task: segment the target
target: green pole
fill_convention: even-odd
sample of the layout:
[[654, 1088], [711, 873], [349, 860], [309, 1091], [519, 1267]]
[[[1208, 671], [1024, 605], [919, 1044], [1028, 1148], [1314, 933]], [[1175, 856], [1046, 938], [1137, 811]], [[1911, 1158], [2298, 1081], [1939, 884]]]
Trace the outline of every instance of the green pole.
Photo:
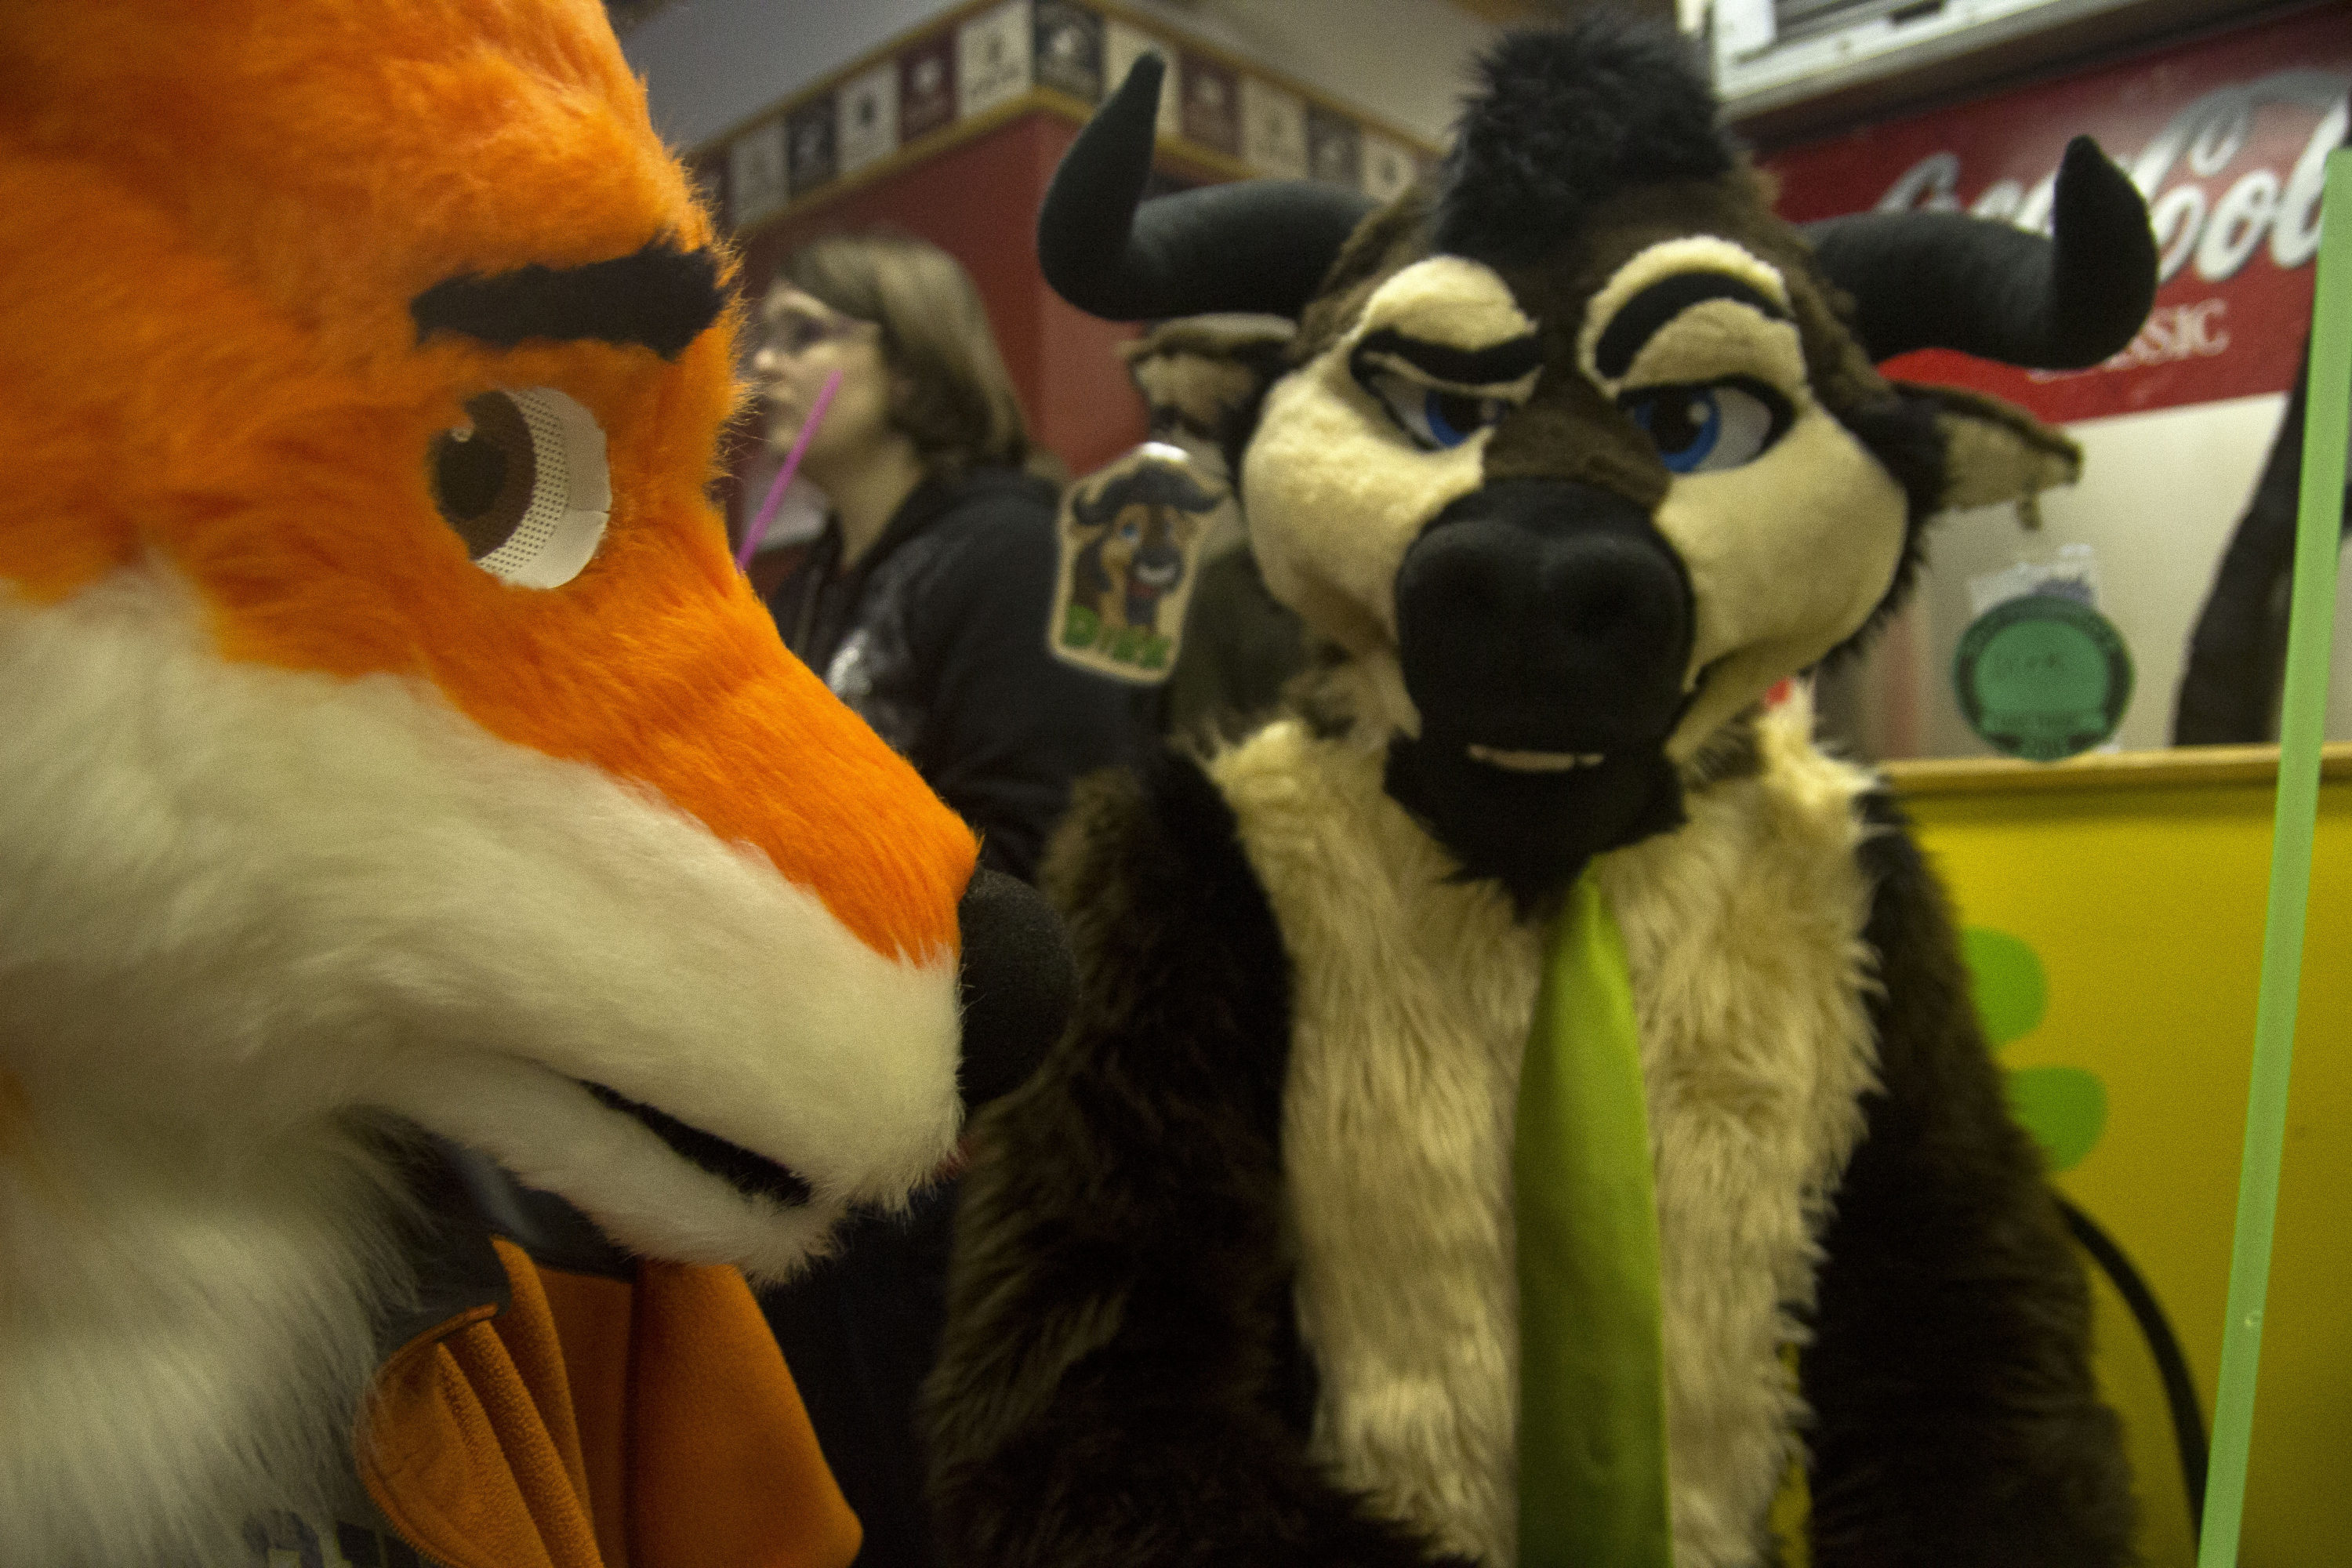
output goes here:
[[2290, 1076], [2317, 803], [2340, 531], [2347, 477], [2347, 429], [2352, 429], [2352, 149], [2328, 157], [2321, 247], [2316, 269], [2307, 405], [2281, 732], [2272, 867], [2248, 1110], [2210, 1460], [2199, 1557], [2200, 1568], [2234, 1568], [2238, 1555]]

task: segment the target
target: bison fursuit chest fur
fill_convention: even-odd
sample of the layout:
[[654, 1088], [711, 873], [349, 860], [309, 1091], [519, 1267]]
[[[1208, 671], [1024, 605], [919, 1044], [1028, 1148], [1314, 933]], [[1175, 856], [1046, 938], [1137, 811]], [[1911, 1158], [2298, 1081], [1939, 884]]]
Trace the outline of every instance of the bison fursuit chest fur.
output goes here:
[[[1202, 764], [1172, 754], [1140, 776], [1101, 780], [1082, 798], [1048, 874], [1080, 953], [1082, 1016], [1034, 1082], [986, 1118], [961, 1218], [948, 1346], [931, 1391], [937, 1486], [950, 1540], [988, 1563], [1516, 1561], [1516, 1331], [1510, 1154], [1514, 1096], [1538, 981], [1542, 931], [1493, 880], [1471, 880], [1381, 787], [1381, 746], [1286, 720]], [[2119, 1562], [2131, 1515], [2114, 1417], [2097, 1401], [2085, 1363], [2086, 1289], [1977, 1027], [1942, 897], [1871, 776], [1813, 750], [1801, 701], [1739, 727], [1693, 771], [1685, 826], [1599, 858], [1595, 869], [1624, 936], [1636, 1003], [1661, 1229], [1673, 1542], [1684, 1566], [1774, 1562], [1767, 1512], [1795, 1463], [1809, 1481], [1814, 1562], [2084, 1563]]]

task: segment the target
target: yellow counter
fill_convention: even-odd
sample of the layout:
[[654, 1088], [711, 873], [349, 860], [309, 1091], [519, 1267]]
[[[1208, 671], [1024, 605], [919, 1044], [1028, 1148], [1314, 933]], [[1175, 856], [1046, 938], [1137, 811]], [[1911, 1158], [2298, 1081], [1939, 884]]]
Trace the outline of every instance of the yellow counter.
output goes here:
[[[1956, 902], [1961, 923], [2018, 938], [2038, 959], [2047, 998], [2037, 1023], [2000, 1049], [2015, 1087], [2070, 1089], [2076, 1113], [2058, 1184], [2120, 1243], [2153, 1288], [2182, 1343], [2210, 1425], [2224, 1311], [2267, 889], [2276, 748], [2232, 747], [2088, 757], [2049, 766], [2003, 761], [1893, 763], [1885, 768]], [[2326, 749], [2287, 1135], [2241, 1561], [2248, 1568], [2326, 1568], [2352, 1561], [2352, 744]], [[2195, 1554], [2168, 1419], [2152, 1360], [2120, 1297], [2099, 1284], [2100, 1376], [2128, 1425], [2145, 1516], [2141, 1547], [2147, 1568], [2187, 1568]]]

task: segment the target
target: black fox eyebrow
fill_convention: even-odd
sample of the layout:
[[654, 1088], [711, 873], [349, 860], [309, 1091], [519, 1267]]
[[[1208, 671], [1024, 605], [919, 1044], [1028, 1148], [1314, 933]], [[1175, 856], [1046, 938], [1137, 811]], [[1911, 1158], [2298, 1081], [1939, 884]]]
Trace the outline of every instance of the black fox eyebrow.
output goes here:
[[686, 252], [658, 239], [631, 255], [561, 269], [536, 264], [490, 277], [470, 274], [445, 279], [416, 294], [410, 306], [420, 342], [437, 331], [454, 331], [504, 348], [530, 339], [585, 340], [646, 346], [664, 358], [675, 357], [719, 315], [726, 304], [718, 258], [709, 247]]
[[1411, 336], [1392, 328], [1381, 328], [1367, 334], [1350, 353], [1349, 369], [1360, 377], [1381, 358], [1401, 359], [1438, 382], [1470, 387], [1496, 386], [1518, 381], [1541, 366], [1541, 348], [1537, 335], [1530, 333], [1482, 349], [1468, 350]]
[[1692, 306], [1707, 300], [1725, 299], [1748, 307], [1774, 321], [1787, 321], [1788, 310], [1748, 282], [1727, 273], [1704, 269], [1676, 273], [1642, 289], [1618, 310], [1594, 348], [1594, 364], [1602, 376], [1612, 380], [1624, 374], [1640, 349], [1670, 321]]

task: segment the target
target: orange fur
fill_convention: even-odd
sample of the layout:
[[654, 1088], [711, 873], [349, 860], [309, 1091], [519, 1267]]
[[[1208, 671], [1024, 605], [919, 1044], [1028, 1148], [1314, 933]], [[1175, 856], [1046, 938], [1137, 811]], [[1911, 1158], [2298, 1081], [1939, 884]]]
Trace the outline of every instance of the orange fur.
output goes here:
[[[507, 352], [446, 334], [418, 344], [409, 300], [449, 276], [601, 261], [667, 236], [690, 248], [712, 238], [677, 165], [647, 131], [642, 98], [593, 0], [351, 0], [296, 7], [257, 0], [12, 0], [0, 15], [0, 274], [12, 281], [0, 301], [0, 573], [35, 600], [57, 602], [114, 570], [169, 567], [204, 598], [224, 658], [355, 677], [384, 673], [426, 679], [493, 735], [645, 784], [727, 839], [754, 846], [877, 951], [920, 955], [956, 944], [955, 905], [973, 865], [972, 837], [911, 772], [789, 656], [730, 561], [704, 493], [717, 427], [732, 408], [731, 323], [707, 331], [674, 361], [603, 342], [527, 343]], [[556, 386], [593, 411], [607, 434], [614, 505], [597, 559], [560, 590], [509, 588], [475, 566], [432, 506], [427, 446], [482, 389]]]

